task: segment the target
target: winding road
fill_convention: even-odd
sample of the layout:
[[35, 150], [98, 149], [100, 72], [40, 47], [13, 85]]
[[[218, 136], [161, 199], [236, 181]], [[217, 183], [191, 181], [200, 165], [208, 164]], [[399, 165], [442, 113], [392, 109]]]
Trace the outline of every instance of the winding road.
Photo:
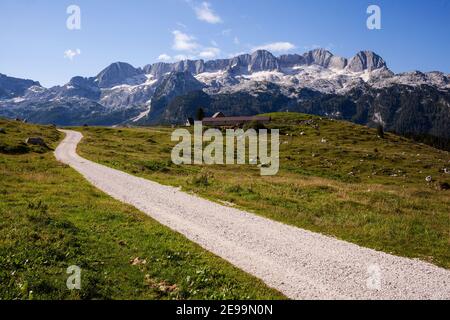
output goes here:
[[245, 271], [261, 279], [269, 286], [277, 289], [288, 297], [294, 299], [450, 299], [450, 271], [421, 261], [399, 257], [369, 249], [350, 243], [267, 219], [251, 213], [218, 204], [183, 192], [176, 188], [163, 185], [98, 164], [80, 157], [76, 152], [77, 145], [82, 138], [82, 134], [75, 131], [61, 130], [67, 135], [55, 151], [55, 155], [58, 160], [69, 165], [84, 176], [92, 184], [115, 199], [132, 205], [157, 221], [182, 234], [187, 238]]

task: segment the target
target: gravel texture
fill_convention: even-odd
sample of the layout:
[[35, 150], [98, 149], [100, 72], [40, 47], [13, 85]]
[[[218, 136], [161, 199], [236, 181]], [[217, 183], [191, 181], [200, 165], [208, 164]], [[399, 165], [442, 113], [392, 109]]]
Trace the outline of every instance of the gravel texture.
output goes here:
[[62, 130], [67, 136], [56, 150], [55, 155], [58, 160], [74, 168], [96, 187], [116, 199], [134, 206], [154, 219], [185, 236], [189, 239], [247, 272], [261, 279], [268, 285], [277, 289], [291, 299], [450, 299], [450, 271], [421, 261], [390, 255], [333, 238], [276, 222], [253, 214], [222, 205], [182, 192], [177, 188], [166, 186], [116, 170], [84, 159], [76, 154], [76, 146], [82, 138], [82, 134], [74, 131]]

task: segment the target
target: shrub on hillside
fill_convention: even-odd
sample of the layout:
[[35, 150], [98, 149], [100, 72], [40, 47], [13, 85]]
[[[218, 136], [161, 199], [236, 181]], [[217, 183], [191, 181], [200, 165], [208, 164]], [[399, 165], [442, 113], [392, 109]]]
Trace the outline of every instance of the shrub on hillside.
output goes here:
[[12, 145], [0, 144], [0, 153], [13, 155], [24, 154], [28, 153], [31, 151], [29, 146], [22, 142], [15, 145]]

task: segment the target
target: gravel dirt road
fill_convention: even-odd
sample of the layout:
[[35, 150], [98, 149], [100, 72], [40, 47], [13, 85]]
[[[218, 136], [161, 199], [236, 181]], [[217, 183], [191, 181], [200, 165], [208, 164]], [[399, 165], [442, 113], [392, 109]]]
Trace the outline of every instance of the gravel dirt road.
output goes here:
[[116, 170], [87, 160], [77, 155], [76, 148], [82, 137], [81, 133], [62, 129], [66, 137], [56, 150], [55, 155], [58, 160], [69, 165], [80, 173], [96, 187], [116, 199], [134, 206], [149, 216], [224, 259], [243, 270], [261, 279], [268, 285], [277, 289], [291, 299], [450, 299], [450, 271], [421, 261], [399, 257], [365, 248], [340, 240], [273, 221], [254, 214], [218, 204], [180, 191], [176, 188], [163, 185]]

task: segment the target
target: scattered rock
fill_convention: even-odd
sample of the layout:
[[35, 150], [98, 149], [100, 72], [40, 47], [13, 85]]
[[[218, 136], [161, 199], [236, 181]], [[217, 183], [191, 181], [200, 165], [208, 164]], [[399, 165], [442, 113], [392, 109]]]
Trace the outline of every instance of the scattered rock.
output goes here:
[[39, 137], [30, 137], [25, 140], [25, 142], [26, 144], [35, 145], [43, 146], [44, 148], [46, 145], [45, 140]]
[[149, 274], [146, 274], [145, 277], [145, 282], [152, 288], [156, 289], [161, 292], [164, 293], [168, 293], [175, 292], [178, 290], [178, 286], [175, 284], [172, 285], [166, 282], [167, 281], [162, 281], [158, 282], [153, 279]]
[[450, 170], [448, 168], [444, 168], [443, 171], [445, 174], [450, 174]]
[[327, 143], [328, 141], [324, 138], [322, 138], [321, 143]]
[[425, 178], [426, 182], [431, 183], [433, 181], [432, 176], [428, 176]]
[[0, 133], [2, 134], [6, 134], [6, 130], [4, 128], [0, 128]]
[[141, 259], [138, 257], [135, 258], [130, 260], [130, 264], [134, 266], [139, 265], [145, 265], [147, 263], [146, 259]]

